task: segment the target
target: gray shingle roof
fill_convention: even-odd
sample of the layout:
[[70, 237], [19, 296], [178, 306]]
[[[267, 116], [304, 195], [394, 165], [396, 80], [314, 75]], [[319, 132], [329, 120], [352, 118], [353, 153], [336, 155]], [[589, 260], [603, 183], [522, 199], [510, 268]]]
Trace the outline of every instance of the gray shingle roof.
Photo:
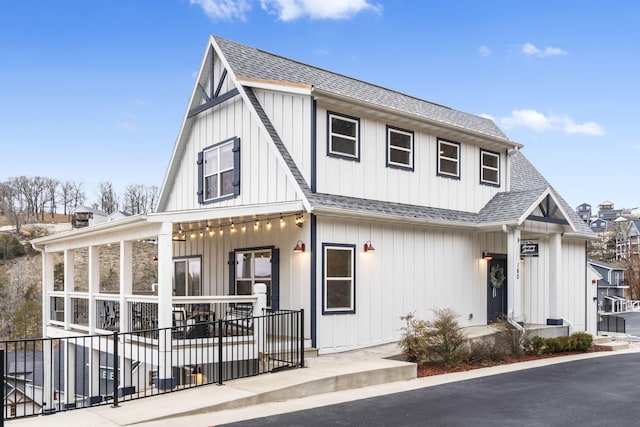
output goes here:
[[237, 76], [310, 85], [317, 88], [361, 101], [394, 109], [401, 112], [465, 129], [508, 141], [507, 137], [491, 120], [420, 99], [385, 88], [270, 53], [215, 36], [212, 36]]

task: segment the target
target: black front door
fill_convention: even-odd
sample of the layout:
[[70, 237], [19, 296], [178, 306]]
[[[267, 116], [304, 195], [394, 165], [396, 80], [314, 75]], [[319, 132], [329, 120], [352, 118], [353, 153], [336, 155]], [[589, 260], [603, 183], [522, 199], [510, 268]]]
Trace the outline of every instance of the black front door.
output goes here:
[[498, 321], [506, 318], [507, 302], [507, 263], [506, 256], [494, 255], [492, 259], [488, 261], [487, 270], [487, 320], [489, 323]]

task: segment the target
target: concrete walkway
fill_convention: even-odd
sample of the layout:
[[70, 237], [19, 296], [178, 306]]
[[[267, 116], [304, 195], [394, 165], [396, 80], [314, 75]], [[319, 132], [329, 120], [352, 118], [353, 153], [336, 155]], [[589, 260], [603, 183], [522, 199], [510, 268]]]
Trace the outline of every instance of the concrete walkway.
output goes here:
[[601, 357], [628, 352], [640, 351], [637, 347], [617, 352], [590, 353], [532, 361], [423, 378], [416, 378], [416, 365], [386, 358], [400, 353], [397, 344], [387, 344], [369, 349], [322, 356], [309, 359], [308, 367], [225, 382], [223, 386], [209, 385], [147, 398], [122, 402], [118, 409], [107, 405], [69, 411], [50, 415], [7, 421], [10, 427], [33, 426], [125, 426], [132, 425], [155, 426], [210, 426], [270, 415], [421, 388], [474, 378], [587, 358]]

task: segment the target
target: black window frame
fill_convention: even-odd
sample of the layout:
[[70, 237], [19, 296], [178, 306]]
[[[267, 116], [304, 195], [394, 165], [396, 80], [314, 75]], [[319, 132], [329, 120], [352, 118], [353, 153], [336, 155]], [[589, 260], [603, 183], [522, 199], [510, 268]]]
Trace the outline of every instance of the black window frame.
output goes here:
[[[415, 153], [415, 135], [413, 131], [389, 125], [386, 125], [386, 166], [390, 168], [405, 170], [410, 171], [414, 171]], [[410, 136], [411, 148], [407, 150], [402, 147], [392, 147], [391, 142], [391, 132], [408, 135]], [[409, 165], [397, 163], [391, 161], [391, 150], [394, 149], [402, 151], [407, 151], [410, 153], [410, 163]]]
[[[437, 138], [437, 163], [436, 167], [437, 172], [437, 176], [443, 177], [447, 178], [461, 180], [461, 144], [458, 142], [449, 140], [442, 138]], [[457, 174], [452, 174], [448, 172], [443, 172], [441, 169], [441, 160], [451, 161], [451, 158], [441, 158], [441, 144], [443, 143], [447, 145], [454, 146], [457, 148]]]
[[[339, 158], [347, 160], [359, 162], [360, 160], [360, 118], [344, 114], [331, 111], [327, 111], [327, 156], [330, 157]], [[356, 134], [354, 143], [355, 155], [351, 155], [347, 153], [332, 150], [332, 118], [334, 117], [341, 120], [355, 122], [356, 126]]]
[[[501, 157], [499, 152], [484, 149], [480, 149], [480, 184], [490, 186], [496, 187], [500, 187], [501, 183]], [[485, 168], [493, 169], [492, 167], [484, 165], [484, 155], [487, 154], [497, 158], [497, 167], [496, 172], [497, 178], [497, 182], [489, 181], [484, 179], [484, 173]]]
[[[322, 243], [322, 315], [356, 314], [356, 293], [357, 289], [356, 270], [356, 245], [352, 244], [330, 243]], [[352, 296], [350, 309], [338, 308], [340, 309], [327, 309], [327, 299], [326, 295], [327, 291], [327, 264], [327, 255], [326, 257], [327, 249], [336, 249], [343, 250], [347, 249], [351, 250], [352, 256], [351, 262], [352, 262], [351, 294]]]
[[[201, 204], [208, 204], [222, 201], [237, 197], [240, 193], [240, 137], [232, 137], [212, 145], [206, 147], [199, 151], [197, 160], [198, 170], [198, 192], [197, 190], [198, 202]], [[205, 183], [204, 153], [208, 151], [220, 148], [221, 146], [232, 143], [233, 145], [232, 149], [234, 165], [233, 168], [233, 192], [209, 199], [205, 199], [204, 191]], [[219, 186], [223, 183], [219, 182]]]

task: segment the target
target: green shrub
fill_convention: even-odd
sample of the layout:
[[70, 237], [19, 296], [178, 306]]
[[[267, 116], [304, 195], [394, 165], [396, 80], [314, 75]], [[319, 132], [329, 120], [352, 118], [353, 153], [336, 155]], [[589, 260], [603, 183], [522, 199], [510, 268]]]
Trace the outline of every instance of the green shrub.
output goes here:
[[427, 347], [427, 336], [429, 328], [426, 321], [422, 320], [416, 319], [414, 313], [410, 313], [400, 318], [406, 323], [401, 329], [402, 335], [400, 346], [407, 361], [415, 363], [422, 363], [428, 360], [429, 353]]
[[572, 335], [575, 339], [575, 350], [585, 352], [591, 348], [593, 341], [593, 337], [591, 334], [583, 332], [579, 332]]
[[466, 338], [459, 325], [457, 319], [459, 315], [449, 308], [445, 309], [434, 309], [435, 319], [427, 324], [430, 328], [427, 332], [427, 349], [430, 360], [439, 361], [443, 363], [445, 367], [452, 367], [457, 365], [463, 357], [463, 348]]
[[545, 339], [536, 335], [526, 337], [523, 341], [523, 346], [525, 354], [532, 355], [538, 355], [542, 354], [545, 347]]

